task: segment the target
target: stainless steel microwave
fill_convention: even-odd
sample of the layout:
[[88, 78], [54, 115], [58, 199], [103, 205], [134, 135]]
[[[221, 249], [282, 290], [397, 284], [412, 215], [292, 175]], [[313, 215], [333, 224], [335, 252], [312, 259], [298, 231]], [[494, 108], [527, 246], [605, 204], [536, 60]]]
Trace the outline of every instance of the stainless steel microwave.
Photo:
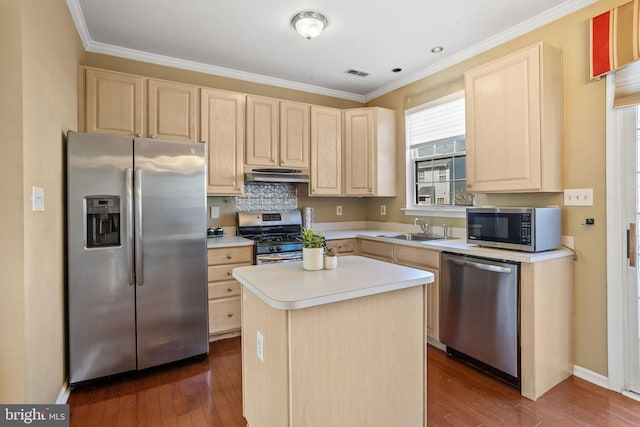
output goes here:
[[467, 225], [467, 242], [489, 247], [532, 252], [538, 252], [556, 249], [562, 247], [561, 218], [561, 211], [559, 207], [540, 208], [526, 207], [522, 208], [493, 207], [489, 208], [469, 208], [466, 213]]

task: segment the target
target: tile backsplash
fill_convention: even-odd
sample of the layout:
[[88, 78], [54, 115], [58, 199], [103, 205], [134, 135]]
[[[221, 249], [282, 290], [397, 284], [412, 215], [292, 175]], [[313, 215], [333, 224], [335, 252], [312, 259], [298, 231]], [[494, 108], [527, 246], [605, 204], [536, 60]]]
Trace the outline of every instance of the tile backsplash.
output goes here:
[[244, 195], [236, 197], [236, 207], [237, 211], [270, 211], [295, 210], [298, 208], [297, 195], [297, 188], [295, 184], [279, 183], [245, 183]]

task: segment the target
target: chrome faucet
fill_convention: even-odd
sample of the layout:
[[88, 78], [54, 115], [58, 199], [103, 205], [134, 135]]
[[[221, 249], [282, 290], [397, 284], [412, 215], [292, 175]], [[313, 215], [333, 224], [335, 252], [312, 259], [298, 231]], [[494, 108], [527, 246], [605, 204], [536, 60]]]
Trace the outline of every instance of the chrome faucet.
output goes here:
[[425, 223], [421, 217], [417, 217], [414, 221], [414, 225], [418, 225], [423, 233], [426, 234], [428, 233], [428, 229], [429, 225]]
[[443, 224], [443, 236], [444, 238], [448, 238], [448, 228], [446, 224]]

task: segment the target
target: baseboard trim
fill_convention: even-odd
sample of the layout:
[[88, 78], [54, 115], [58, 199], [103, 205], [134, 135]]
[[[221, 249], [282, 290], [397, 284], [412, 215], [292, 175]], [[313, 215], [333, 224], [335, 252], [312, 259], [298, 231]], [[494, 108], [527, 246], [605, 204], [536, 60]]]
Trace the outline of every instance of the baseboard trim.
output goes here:
[[70, 389], [68, 381], [68, 379], [65, 379], [65, 381], [59, 393], [55, 403], [58, 404], [66, 404], [70, 395]]
[[627, 397], [636, 401], [640, 402], [640, 395], [629, 391], [623, 390], [622, 393], [623, 396]]
[[427, 337], [427, 344], [428, 344], [444, 352], [446, 352], [446, 345], [445, 345], [434, 339], [430, 337]]
[[609, 390], [609, 382], [608, 377], [602, 375], [582, 367], [574, 365], [573, 375], [584, 380]]

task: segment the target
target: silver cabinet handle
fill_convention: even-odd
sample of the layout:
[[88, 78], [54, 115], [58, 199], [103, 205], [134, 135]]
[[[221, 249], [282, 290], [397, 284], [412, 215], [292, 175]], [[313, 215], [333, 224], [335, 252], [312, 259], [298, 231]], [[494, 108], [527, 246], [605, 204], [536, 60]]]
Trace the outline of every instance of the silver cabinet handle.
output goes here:
[[135, 246], [136, 268], [136, 282], [138, 286], [144, 285], [143, 266], [142, 241], [143, 236], [142, 229], [142, 171], [136, 169], [134, 179], [134, 195], [135, 205], [134, 209], [135, 213]]
[[128, 276], [129, 286], [134, 286], [134, 248], [133, 231], [134, 227], [132, 191], [133, 181], [133, 172], [131, 168], [127, 168], [125, 171], [125, 198], [126, 220], [127, 225], [126, 232], [127, 252]]
[[498, 266], [476, 262], [452, 259], [448, 262], [461, 266], [466, 266], [486, 271], [494, 272], [499, 273], [511, 273], [513, 269], [506, 267]]

